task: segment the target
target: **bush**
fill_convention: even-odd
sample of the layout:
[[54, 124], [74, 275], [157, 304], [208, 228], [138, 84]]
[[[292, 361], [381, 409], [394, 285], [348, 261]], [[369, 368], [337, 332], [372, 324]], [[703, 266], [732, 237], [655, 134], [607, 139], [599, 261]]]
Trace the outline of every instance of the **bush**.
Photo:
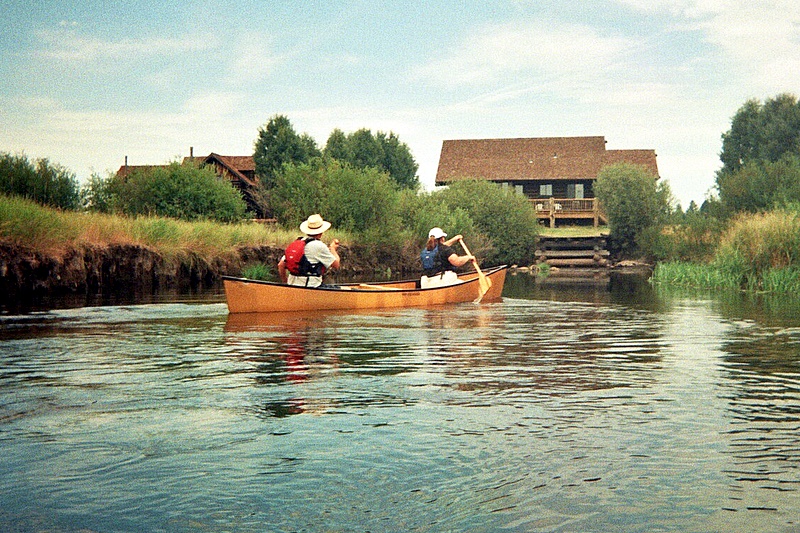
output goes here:
[[75, 175], [60, 165], [52, 164], [46, 159], [40, 159], [32, 163], [25, 155], [12, 155], [5, 153], [0, 153], [0, 193], [22, 197], [44, 205], [73, 210], [78, 208], [80, 198], [78, 182]]
[[131, 216], [143, 215], [167, 217], [186, 220], [209, 219], [224, 222], [238, 221], [245, 217], [246, 205], [239, 192], [226, 180], [219, 178], [212, 169], [198, 166], [192, 163], [182, 164], [175, 162], [165, 167], [155, 167], [145, 170], [137, 170], [126, 178], [111, 177], [108, 195], [112, 209]]
[[714, 261], [718, 265], [737, 271], [745, 287], [759, 288], [764, 275], [771, 270], [777, 270], [800, 267], [800, 214], [782, 210], [757, 215], [741, 216], [734, 220], [733, 225], [723, 237]]
[[256, 263], [243, 269], [241, 277], [253, 280], [270, 281], [275, 281], [276, 277], [275, 270], [269, 265], [262, 263]]
[[[691, 211], [673, 221], [671, 224], [651, 230], [646, 230], [640, 240], [645, 248], [651, 250], [653, 257], [660, 261], [710, 261], [714, 256], [724, 228], [722, 221], [718, 218], [695, 211]], [[651, 233], [658, 233], [654, 237]]]
[[288, 227], [296, 227], [311, 214], [319, 213], [338, 230], [360, 234], [365, 242], [400, 245], [408, 233], [403, 230], [400, 208], [398, 187], [386, 174], [373, 168], [357, 169], [339, 161], [327, 158], [317, 158], [308, 163], [284, 165], [283, 170], [276, 175], [275, 186], [270, 193], [270, 201], [276, 217], [281, 224]]
[[404, 190], [400, 197], [400, 211], [402, 215], [404, 225], [412, 235], [412, 240], [418, 245], [422, 246], [426, 242], [430, 229], [434, 227], [441, 227], [450, 235], [461, 234], [465, 236], [470, 236], [471, 240], [480, 240], [482, 244], [488, 243], [488, 238], [479, 231], [469, 213], [462, 207], [451, 208], [445, 201], [444, 197], [435, 193], [425, 193], [419, 194], [410, 190]]
[[[530, 264], [533, 260], [539, 226], [536, 214], [529, 200], [525, 196], [485, 180], [460, 180], [453, 183], [446, 189], [434, 193], [434, 197], [440, 197], [446, 206], [452, 210], [463, 209], [469, 216], [479, 231], [486, 235], [492, 246], [486, 253], [486, 261], [492, 264]], [[470, 245], [470, 251], [477, 252]]]
[[665, 221], [671, 210], [670, 204], [672, 200], [669, 188], [665, 182], [658, 183], [656, 178], [643, 167], [626, 163], [606, 166], [599, 173], [594, 188], [596, 196], [600, 201], [608, 216], [610, 233], [615, 246], [621, 254], [630, 256], [636, 253], [654, 254], [653, 246], [659, 242], [654, 237]]

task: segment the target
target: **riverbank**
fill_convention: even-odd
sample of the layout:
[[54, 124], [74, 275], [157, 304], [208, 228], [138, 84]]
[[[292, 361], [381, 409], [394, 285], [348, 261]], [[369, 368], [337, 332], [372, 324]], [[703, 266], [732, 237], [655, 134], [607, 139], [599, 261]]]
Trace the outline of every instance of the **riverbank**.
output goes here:
[[[166, 255], [145, 246], [129, 244], [90, 245], [83, 244], [47, 253], [16, 244], [0, 243], [0, 304], [22, 297], [33, 297], [37, 295], [78, 294], [92, 295], [131, 292], [142, 294], [164, 291], [191, 291], [216, 287], [225, 275], [239, 276], [247, 266], [259, 263], [275, 266], [283, 253], [283, 248], [275, 246], [236, 246], [224, 253], [210, 257], [192, 252]], [[343, 268], [331, 275], [345, 277], [374, 275], [385, 277], [389, 275], [417, 274], [419, 270], [417, 254], [410, 250], [381, 250], [379, 254], [364, 246], [351, 245], [340, 247]]]

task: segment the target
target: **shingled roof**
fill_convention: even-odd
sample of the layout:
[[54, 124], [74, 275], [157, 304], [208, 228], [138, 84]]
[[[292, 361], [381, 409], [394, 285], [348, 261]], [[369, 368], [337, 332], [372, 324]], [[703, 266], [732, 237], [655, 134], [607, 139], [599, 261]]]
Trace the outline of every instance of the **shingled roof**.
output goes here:
[[581, 137], [518, 138], [502, 139], [444, 140], [436, 178], [436, 185], [443, 185], [456, 179], [481, 178], [494, 181], [543, 180], [568, 180], [595, 179], [602, 167], [613, 163], [627, 162], [644, 166], [658, 177], [655, 151], [646, 149], [626, 150], [606, 150], [606, 142], [603, 136]]
[[250, 187], [255, 187], [256, 185], [254, 180], [255, 164], [253, 156], [226, 156], [214, 153], [212, 153], [205, 157], [196, 157], [193, 159], [199, 159], [205, 164], [217, 164], [228, 172], [234, 177]]

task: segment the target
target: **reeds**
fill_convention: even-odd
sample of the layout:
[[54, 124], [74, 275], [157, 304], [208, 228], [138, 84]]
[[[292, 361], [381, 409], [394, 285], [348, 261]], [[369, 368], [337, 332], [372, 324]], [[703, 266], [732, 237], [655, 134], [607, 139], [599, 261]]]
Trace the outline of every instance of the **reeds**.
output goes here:
[[743, 215], [733, 221], [731, 227], [724, 233], [711, 261], [707, 263], [667, 262], [658, 264], [652, 278], [655, 283], [711, 289], [735, 289], [756, 292], [770, 292], [781, 293], [800, 292], [800, 215], [791, 211], [779, 210], [755, 215]]

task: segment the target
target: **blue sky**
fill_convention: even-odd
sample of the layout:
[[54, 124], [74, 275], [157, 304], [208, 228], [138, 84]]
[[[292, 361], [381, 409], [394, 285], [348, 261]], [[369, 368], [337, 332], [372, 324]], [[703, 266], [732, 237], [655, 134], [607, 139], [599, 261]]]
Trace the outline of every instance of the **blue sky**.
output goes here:
[[258, 129], [277, 113], [287, 115], [298, 133], [309, 133], [322, 147], [334, 127], [349, 132], [362, 128], [396, 133], [417, 159], [422, 184], [431, 189], [444, 139], [604, 135], [609, 149], [655, 148], [661, 174], [685, 208], [691, 199], [701, 203], [713, 185], [723, 133], [729, 129], [731, 118], [747, 99], [765, 100], [785, 91], [800, 95], [800, 4], [794, 0], [585, 0], [580, 2], [538, 0], [381, 2], [356, 0], [318, 1], [93, 1], [12, 0], [3, 4], [0, 44], [0, 151], [45, 157], [74, 171], [81, 178], [117, 170], [127, 156], [130, 164], [160, 164], [188, 155], [190, 145], [196, 154], [251, 155]]

